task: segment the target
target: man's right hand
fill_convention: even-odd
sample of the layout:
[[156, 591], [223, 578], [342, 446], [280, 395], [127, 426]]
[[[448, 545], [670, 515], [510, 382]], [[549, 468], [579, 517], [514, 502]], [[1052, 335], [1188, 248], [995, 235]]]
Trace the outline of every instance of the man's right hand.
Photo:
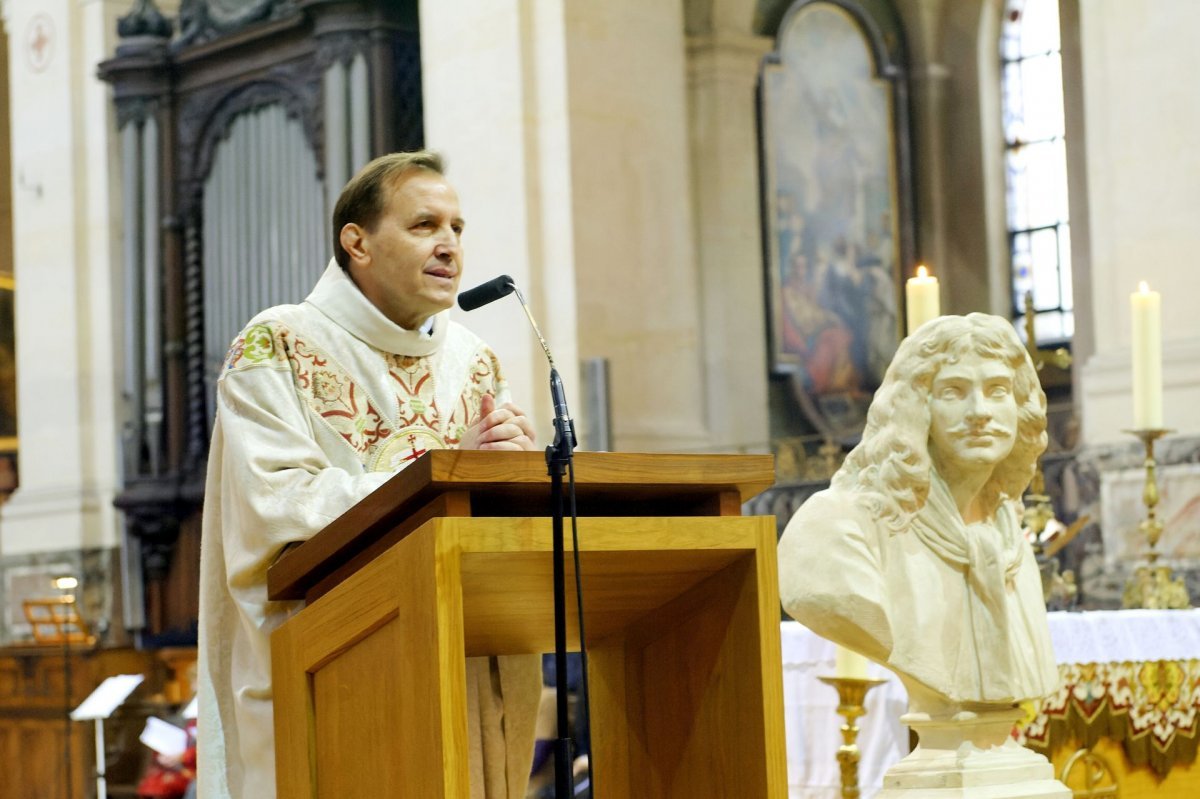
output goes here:
[[488, 393], [481, 398], [480, 418], [468, 428], [459, 444], [459, 449], [533, 451], [538, 449], [535, 442], [536, 438], [532, 423], [520, 408], [511, 403], [506, 403], [500, 407], [496, 407], [495, 398]]

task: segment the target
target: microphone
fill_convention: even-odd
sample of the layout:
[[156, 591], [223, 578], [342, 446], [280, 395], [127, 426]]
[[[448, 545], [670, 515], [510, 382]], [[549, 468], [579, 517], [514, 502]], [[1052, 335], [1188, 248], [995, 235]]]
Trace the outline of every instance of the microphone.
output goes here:
[[510, 294], [515, 294], [549, 362], [552, 404], [554, 408], [556, 435], [553, 448], [565, 451], [566, 458], [577, 444], [573, 421], [570, 416], [561, 379], [559, 375], [550, 349], [522, 294], [511, 277], [507, 275], [501, 275], [459, 295], [458, 304], [465, 311], [473, 310]]
[[513, 292], [516, 288], [513, 279], [507, 275], [501, 275], [475, 287], [459, 294], [458, 303], [461, 309], [465, 311], [471, 311], [497, 300]]

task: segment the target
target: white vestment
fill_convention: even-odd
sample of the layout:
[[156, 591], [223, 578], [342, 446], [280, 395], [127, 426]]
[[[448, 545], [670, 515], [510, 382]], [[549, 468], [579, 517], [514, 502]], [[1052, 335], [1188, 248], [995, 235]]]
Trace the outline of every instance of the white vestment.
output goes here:
[[1058, 674], [1049, 634], [1039, 572], [1030, 545], [1023, 539], [1012, 503], [1002, 502], [989, 522], [965, 524], [944, 481], [934, 472], [927, 501], [907, 529], [895, 533], [873, 518], [850, 491], [835, 488], [817, 493], [800, 508], [787, 525], [778, 548], [781, 600], [788, 613], [817, 634], [884, 664], [901, 676], [911, 691], [924, 689], [951, 703], [1008, 703], [1048, 695], [1058, 687]]
[[[492, 393], [499, 405], [510, 399], [493, 352], [478, 338], [440, 313], [426, 332], [401, 329], [376, 309], [333, 261], [304, 303], [267, 309], [252, 320], [232, 346], [217, 385], [217, 415], [209, 458], [202, 533], [199, 651], [198, 787], [200, 799], [270, 799], [276, 795], [269, 635], [303, 604], [267, 600], [266, 571], [287, 545], [308, 539], [426, 450], [457, 446], [468, 425], [478, 418], [482, 395]], [[540, 688], [540, 659], [536, 656], [468, 660], [468, 695], [472, 713], [472, 797], [515, 799], [523, 795], [532, 755], [533, 725]]]

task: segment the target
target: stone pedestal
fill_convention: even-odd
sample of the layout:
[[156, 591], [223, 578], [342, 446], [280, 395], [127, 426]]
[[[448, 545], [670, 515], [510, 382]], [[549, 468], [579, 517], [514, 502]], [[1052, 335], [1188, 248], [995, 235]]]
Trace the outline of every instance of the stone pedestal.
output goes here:
[[1015, 710], [981, 712], [961, 711], [949, 716], [939, 717], [924, 713], [908, 713], [901, 720], [916, 731], [920, 740], [918, 747], [884, 774], [884, 787], [876, 799], [1024, 799], [1028, 798], [1071, 799], [1072, 792], [1054, 777], [1052, 765], [1046, 758], [1017, 744], [1011, 737], [1013, 726], [1022, 714]]

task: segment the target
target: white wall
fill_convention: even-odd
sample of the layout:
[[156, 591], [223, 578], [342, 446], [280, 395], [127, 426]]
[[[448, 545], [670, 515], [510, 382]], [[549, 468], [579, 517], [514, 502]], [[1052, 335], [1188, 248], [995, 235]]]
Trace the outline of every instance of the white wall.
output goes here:
[[[20, 487], [0, 515], [0, 552], [8, 554], [117, 545], [117, 515], [112, 503], [117, 480], [113, 289], [119, 242], [119, 206], [114, 196], [115, 154], [111, 105], [106, 87], [95, 77], [96, 64], [114, 50], [116, 17], [130, 9], [118, 0], [6, 0], [1, 10], [10, 41], [11, 120], [20, 458]], [[42, 25], [50, 40], [47, 59], [33, 59], [30, 46], [32, 25]]]
[[[468, 221], [466, 285], [506, 271], [528, 292], [554, 351], [577, 416], [581, 411], [578, 358], [610, 358], [615, 448], [629, 450], [700, 449], [708, 444], [689, 157], [687, 90], [682, 3], [609, 0], [603, 3], [496, 3], [489, 0], [465, 0], [452, 4], [427, 0], [420, 5], [427, 145], [448, 155], [450, 180], [458, 187]], [[544, 359], [514, 305], [500, 304], [462, 319], [498, 349], [517, 397], [533, 408], [549, 436]]]
[[775, 46], [771, 38], [748, 35], [752, 16], [749, 9], [731, 9], [726, 5], [715, 10], [719, 25], [710, 33], [691, 36], [688, 41], [689, 135], [701, 317], [701, 348], [704, 371], [704, 417], [712, 449], [740, 451], [766, 451], [769, 439], [766, 320], [759, 169], [756, 88], [762, 58]]
[[568, 58], [573, 162], [580, 354], [585, 357], [607, 357], [611, 364], [615, 448], [631, 451], [704, 449], [709, 443], [700, 323], [699, 279], [696, 262], [682, 3], [609, 0], [603, 3], [568, 3]]
[[[500, 274], [511, 274], [526, 297], [550, 344], [570, 398], [579, 396], [575, 329], [571, 207], [562, 11], [559, 3], [497, 3], [490, 0], [460, 0], [454, 3], [422, 0], [420, 18], [426, 145], [446, 155], [449, 179], [458, 190], [466, 221], [463, 289]], [[517, 403], [536, 416], [540, 441], [548, 442], [551, 434], [546, 361], [515, 299], [506, 299], [457, 319], [484, 337], [498, 353]]]
[[1184, 434], [1200, 434], [1200, 221], [1200, 150], [1195, 143], [1195, 131], [1200, 129], [1200, 104], [1196, 100], [1195, 76], [1200, 74], [1200, 48], [1195, 47], [1194, 32], [1200, 28], [1200, 4], [1190, 0], [1092, 0], [1080, 3], [1087, 170], [1089, 193], [1095, 354], [1083, 366], [1081, 383], [1084, 439], [1088, 444], [1130, 439], [1120, 432], [1132, 425], [1129, 295], [1143, 279], [1163, 294], [1164, 382], [1164, 418], [1166, 426]]

